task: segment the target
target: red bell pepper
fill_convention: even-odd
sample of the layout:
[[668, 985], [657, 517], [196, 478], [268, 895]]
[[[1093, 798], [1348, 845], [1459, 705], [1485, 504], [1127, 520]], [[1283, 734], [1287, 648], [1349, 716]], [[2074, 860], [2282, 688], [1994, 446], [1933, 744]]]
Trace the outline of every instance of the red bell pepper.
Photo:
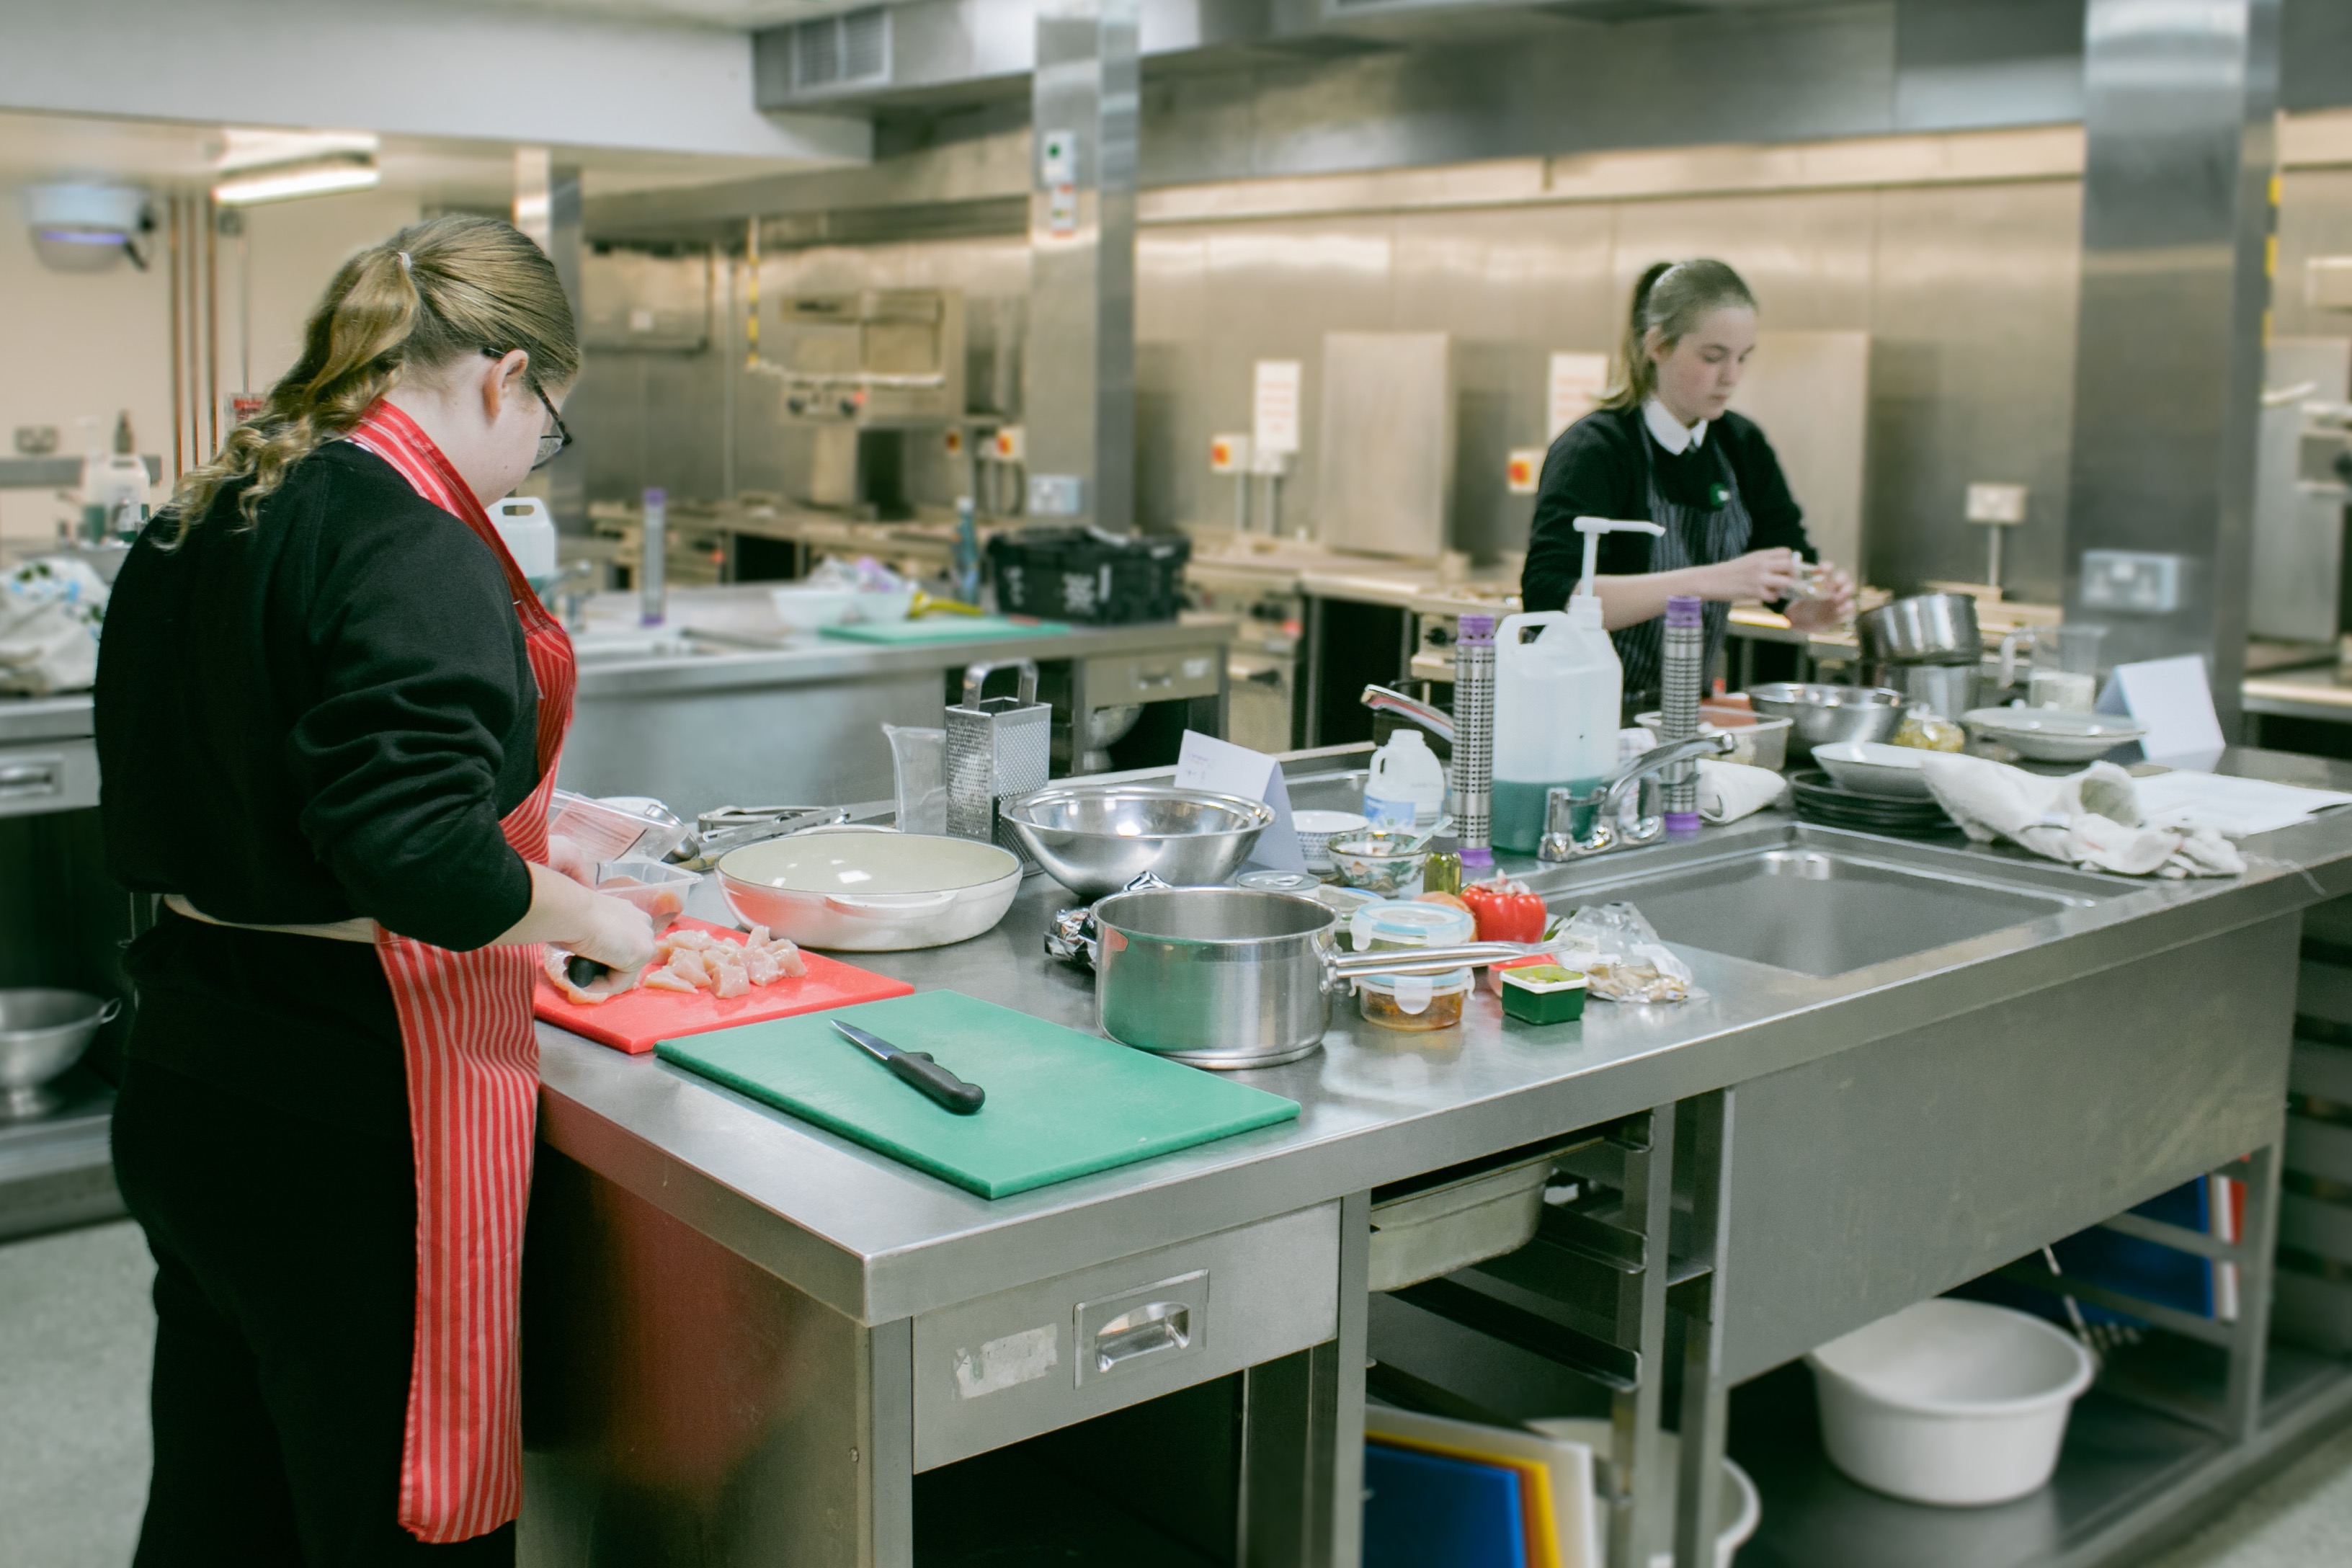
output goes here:
[[1530, 943], [1541, 941], [1549, 917], [1545, 900], [1519, 882], [1499, 879], [1464, 886], [1461, 896], [1474, 916], [1477, 939]]

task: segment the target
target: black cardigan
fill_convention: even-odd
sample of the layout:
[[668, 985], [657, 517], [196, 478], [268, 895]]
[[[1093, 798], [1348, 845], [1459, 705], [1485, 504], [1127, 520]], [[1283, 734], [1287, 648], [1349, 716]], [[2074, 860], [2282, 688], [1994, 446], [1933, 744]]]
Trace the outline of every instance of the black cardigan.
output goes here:
[[465, 523], [419, 497], [386, 462], [340, 441], [303, 459], [246, 529], [228, 489], [175, 548], [168, 519], [148, 530], [126, 559], [110, 603], [97, 684], [96, 720], [109, 869], [130, 889], [179, 893], [215, 918], [247, 923], [321, 923], [364, 914], [397, 932], [448, 949], [480, 947], [514, 924], [530, 907], [529, 871], [500, 834], [499, 821], [536, 787], [536, 689], [501, 563]]
[[[1551, 445], [1543, 468], [1522, 577], [1522, 599], [1528, 612], [1562, 609], [1581, 576], [1583, 539], [1571, 526], [1580, 515], [1628, 520], [1651, 519], [1642, 450], [1646, 445], [1664, 498], [1675, 505], [1708, 508], [1710, 487], [1719, 481], [1721, 460], [1727, 459], [1753, 525], [1748, 550], [1790, 548], [1811, 559], [1814, 554], [1777, 458], [1759, 427], [1739, 414], [1727, 412], [1709, 426], [1703, 444], [1676, 454], [1667, 452], [1647, 430], [1642, 408], [1597, 410], [1572, 425]], [[1602, 535], [1596, 569], [1602, 575], [1634, 575], [1650, 572], [1651, 535], [1628, 531]]]
[[[530, 873], [499, 826], [537, 787], [537, 690], [510, 593], [496, 554], [463, 522], [425, 501], [384, 461], [345, 442], [306, 457], [245, 528], [229, 490], [174, 548], [166, 517], [134, 545], [114, 585], [101, 646], [95, 714], [107, 861], [113, 877], [134, 891], [181, 893], [208, 915], [246, 923], [322, 923], [362, 914], [418, 941], [461, 951], [488, 943], [520, 919], [530, 904]], [[141, 1003], [127, 1047], [131, 1060], [188, 1076], [288, 1111], [388, 1139], [409, 1134], [398, 1019], [377, 953], [370, 944], [213, 927], [167, 913], [132, 945], [125, 964]]]

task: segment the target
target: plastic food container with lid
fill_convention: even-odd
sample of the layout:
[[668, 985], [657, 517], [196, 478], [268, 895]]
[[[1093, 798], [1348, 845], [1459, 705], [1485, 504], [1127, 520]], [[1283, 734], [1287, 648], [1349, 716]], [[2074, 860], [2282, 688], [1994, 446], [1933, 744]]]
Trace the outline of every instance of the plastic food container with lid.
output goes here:
[[1460, 1023], [1465, 999], [1473, 984], [1472, 971], [1466, 968], [1434, 976], [1412, 975], [1373, 975], [1355, 981], [1360, 1014], [1367, 1022], [1391, 1029], [1419, 1032], [1452, 1028]]
[[1465, 910], [1444, 904], [1394, 900], [1370, 903], [1354, 912], [1349, 926], [1351, 943], [1357, 952], [1455, 946], [1474, 940], [1475, 919]]
[[1588, 978], [1581, 973], [1550, 962], [1529, 964], [1518, 964], [1504, 969], [1500, 984], [1503, 1010], [1510, 1016], [1538, 1026], [1575, 1021], [1582, 1016], [1588, 991]]

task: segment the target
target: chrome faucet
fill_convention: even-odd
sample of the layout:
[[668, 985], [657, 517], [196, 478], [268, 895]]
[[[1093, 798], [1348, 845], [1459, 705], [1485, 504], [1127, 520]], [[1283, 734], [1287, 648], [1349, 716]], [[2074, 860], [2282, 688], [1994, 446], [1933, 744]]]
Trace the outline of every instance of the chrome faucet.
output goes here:
[[[1644, 844], [1661, 836], [1665, 823], [1658, 805], [1662, 787], [1657, 774], [1668, 768], [1703, 757], [1729, 754], [1738, 749], [1736, 738], [1727, 732], [1694, 737], [1656, 747], [1626, 763], [1590, 792], [1580, 794], [1562, 785], [1548, 792], [1545, 827], [1537, 855], [1541, 861], [1559, 862], [1598, 854], [1622, 844]], [[1639, 788], [1641, 805], [1635, 826], [1621, 831], [1618, 823], [1626, 791]], [[1573, 813], [1580, 809], [1594, 809], [1594, 822], [1585, 836], [1578, 837], [1573, 831]]]
[[1371, 684], [1365, 687], [1360, 699], [1363, 705], [1377, 711], [1391, 711], [1423, 728], [1450, 745], [1455, 741], [1454, 726], [1451, 717], [1439, 709], [1386, 687]]

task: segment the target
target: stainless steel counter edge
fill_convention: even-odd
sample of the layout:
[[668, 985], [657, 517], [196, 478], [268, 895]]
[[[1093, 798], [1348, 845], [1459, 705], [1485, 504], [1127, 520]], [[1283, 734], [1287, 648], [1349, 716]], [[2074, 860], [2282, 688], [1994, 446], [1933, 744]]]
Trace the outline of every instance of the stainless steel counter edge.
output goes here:
[[[875, 1323], [1318, 1202], [1794, 1066], [2352, 892], [2352, 814], [2257, 839], [2247, 876], [2225, 880], [2116, 884], [2119, 896], [1908, 958], [1822, 980], [1686, 948], [1706, 998], [1660, 1008], [1594, 1005], [1582, 1024], [1540, 1032], [1506, 1019], [1482, 992], [1456, 1037], [1398, 1036], [1337, 1020], [1324, 1051], [1298, 1064], [1237, 1076], [1302, 1103], [1297, 1121], [991, 1203], [663, 1065], [544, 1030], [545, 1132], [551, 1144], [850, 1315]], [[936, 984], [982, 992], [1020, 971], [1003, 1000], [1081, 1027], [1090, 1023], [1090, 984], [1041, 957], [1013, 963], [1061, 891], [1035, 878], [997, 934], [935, 955]], [[1771, 814], [1712, 834], [1721, 845], [1787, 833], [1787, 818]], [[2306, 782], [2352, 783], [2352, 768], [2289, 759]]]
[[578, 695], [583, 700], [829, 682], [1004, 659], [1089, 659], [1230, 643], [1238, 624], [1231, 618], [1202, 616], [1182, 621], [1103, 627], [1075, 626], [1066, 633], [899, 646], [824, 640], [782, 649], [583, 661]]

